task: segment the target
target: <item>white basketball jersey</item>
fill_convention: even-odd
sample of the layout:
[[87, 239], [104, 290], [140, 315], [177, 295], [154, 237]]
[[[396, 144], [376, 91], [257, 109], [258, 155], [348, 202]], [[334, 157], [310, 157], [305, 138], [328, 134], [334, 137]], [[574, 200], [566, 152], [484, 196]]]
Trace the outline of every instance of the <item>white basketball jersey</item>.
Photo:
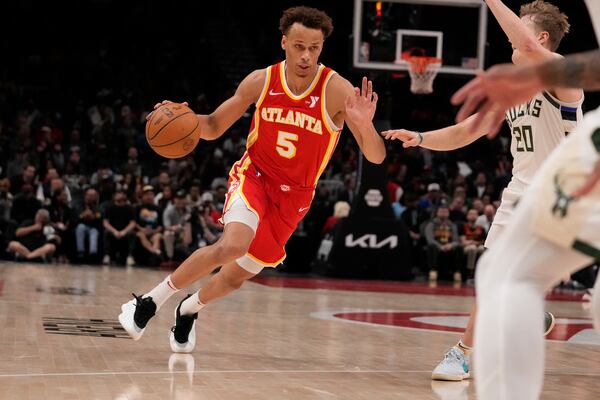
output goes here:
[[547, 92], [542, 92], [534, 97], [530, 102], [516, 107], [507, 112], [506, 117], [511, 133], [511, 152], [513, 156], [513, 181], [520, 187], [525, 187], [529, 184], [538, 170], [551, 153], [577, 125], [583, 117], [582, 109], [583, 97], [576, 103], [566, 103], [560, 101]]

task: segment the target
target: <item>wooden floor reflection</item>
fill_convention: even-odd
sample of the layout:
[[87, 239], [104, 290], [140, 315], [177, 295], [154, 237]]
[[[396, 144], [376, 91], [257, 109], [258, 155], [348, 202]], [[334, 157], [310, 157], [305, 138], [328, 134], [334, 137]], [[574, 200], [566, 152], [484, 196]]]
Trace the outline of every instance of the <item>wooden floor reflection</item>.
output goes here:
[[[368, 289], [373, 291], [289, 287], [268, 284], [263, 280], [247, 283], [240, 291], [204, 309], [198, 319], [198, 344], [192, 355], [171, 354], [168, 342], [168, 333], [173, 321], [173, 309], [184, 293], [169, 300], [150, 324], [143, 338], [138, 342], [125, 338], [116, 320], [120, 305], [129, 299], [132, 291], [140, 295], [165, 276], [164, 272], [142, 269], [1, 263], [0, 271], [0, 399], [209, 399], [213, 400], [254, 399], [427, 399], [458, 400], [475, 399], [475, 380], [456, 383], [432, 382], [429, 375], [445, 349], [453, 344], [471, 306], [473, 297]], [[562, 340], [548, 341], [546, 381], [543, 399], [596, 400], [600, 390], [600, 339], [590, 328], [589, 314], [580, 301], [548, 301], [548, 309], [556, 314], [569, 342]]]

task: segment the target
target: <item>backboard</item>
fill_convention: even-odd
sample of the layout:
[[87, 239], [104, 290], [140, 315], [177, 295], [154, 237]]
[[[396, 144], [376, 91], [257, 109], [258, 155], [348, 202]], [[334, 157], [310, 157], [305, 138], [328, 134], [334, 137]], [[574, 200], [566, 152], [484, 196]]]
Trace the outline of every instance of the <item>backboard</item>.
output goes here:
[[409, 66], [401, 56], [407, 50], [416, 49], [424, 55], [442, 59], [442, 65], [439, 72], [450, 74], [475, 74], [484, 68], [484, 56], [487, 28], [487, 8], [482, 0], [388, 0], [384, 1], [364, 0], [355, 0], [353, 36], [353, 66], [357, 68], [397, 71], [408, 70]]

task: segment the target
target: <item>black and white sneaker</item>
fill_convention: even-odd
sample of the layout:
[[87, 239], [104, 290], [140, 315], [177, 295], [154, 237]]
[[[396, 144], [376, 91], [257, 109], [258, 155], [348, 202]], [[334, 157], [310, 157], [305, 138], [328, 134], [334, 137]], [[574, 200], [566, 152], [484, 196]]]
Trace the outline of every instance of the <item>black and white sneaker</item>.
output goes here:
[[143, 298], [134, 294], [132, 294], [134, 298], [120, 307], [122, 311], [118, 318], [121, 325], [134, 340], [139, 340], [144, 333], [147, 323], [155, 314], [157, 307], [152, 298], [150, 297]]
[[181, 315], [180, 310], [182, 303], [192, 295], [190, 294], [183, 300], [179, 304], [175, 311], [175, 324], [171, 329], [169, 336], [170, 345], [173, 352], [178, 353], [188, 353], [192, 352], [195, 346], [196, 342], [195, 324], [198, 316], [198, 312], [192, 315]]

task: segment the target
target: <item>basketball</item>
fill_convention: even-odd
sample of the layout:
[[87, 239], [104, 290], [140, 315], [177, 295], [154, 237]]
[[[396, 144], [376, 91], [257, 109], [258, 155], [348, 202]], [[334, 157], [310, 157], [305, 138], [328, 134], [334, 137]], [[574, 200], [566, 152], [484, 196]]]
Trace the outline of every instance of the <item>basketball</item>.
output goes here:
[[199, 122], [197, 116], [190, 108], [183, 104], [175, 103], [170, 103], [161, 106], [155, 110], [146, 124], [145, 132], [147, 141], [153, 150], [162, 157], [169, 158], [180, 158], [185, 156], [195, 149], [200, 137]]

